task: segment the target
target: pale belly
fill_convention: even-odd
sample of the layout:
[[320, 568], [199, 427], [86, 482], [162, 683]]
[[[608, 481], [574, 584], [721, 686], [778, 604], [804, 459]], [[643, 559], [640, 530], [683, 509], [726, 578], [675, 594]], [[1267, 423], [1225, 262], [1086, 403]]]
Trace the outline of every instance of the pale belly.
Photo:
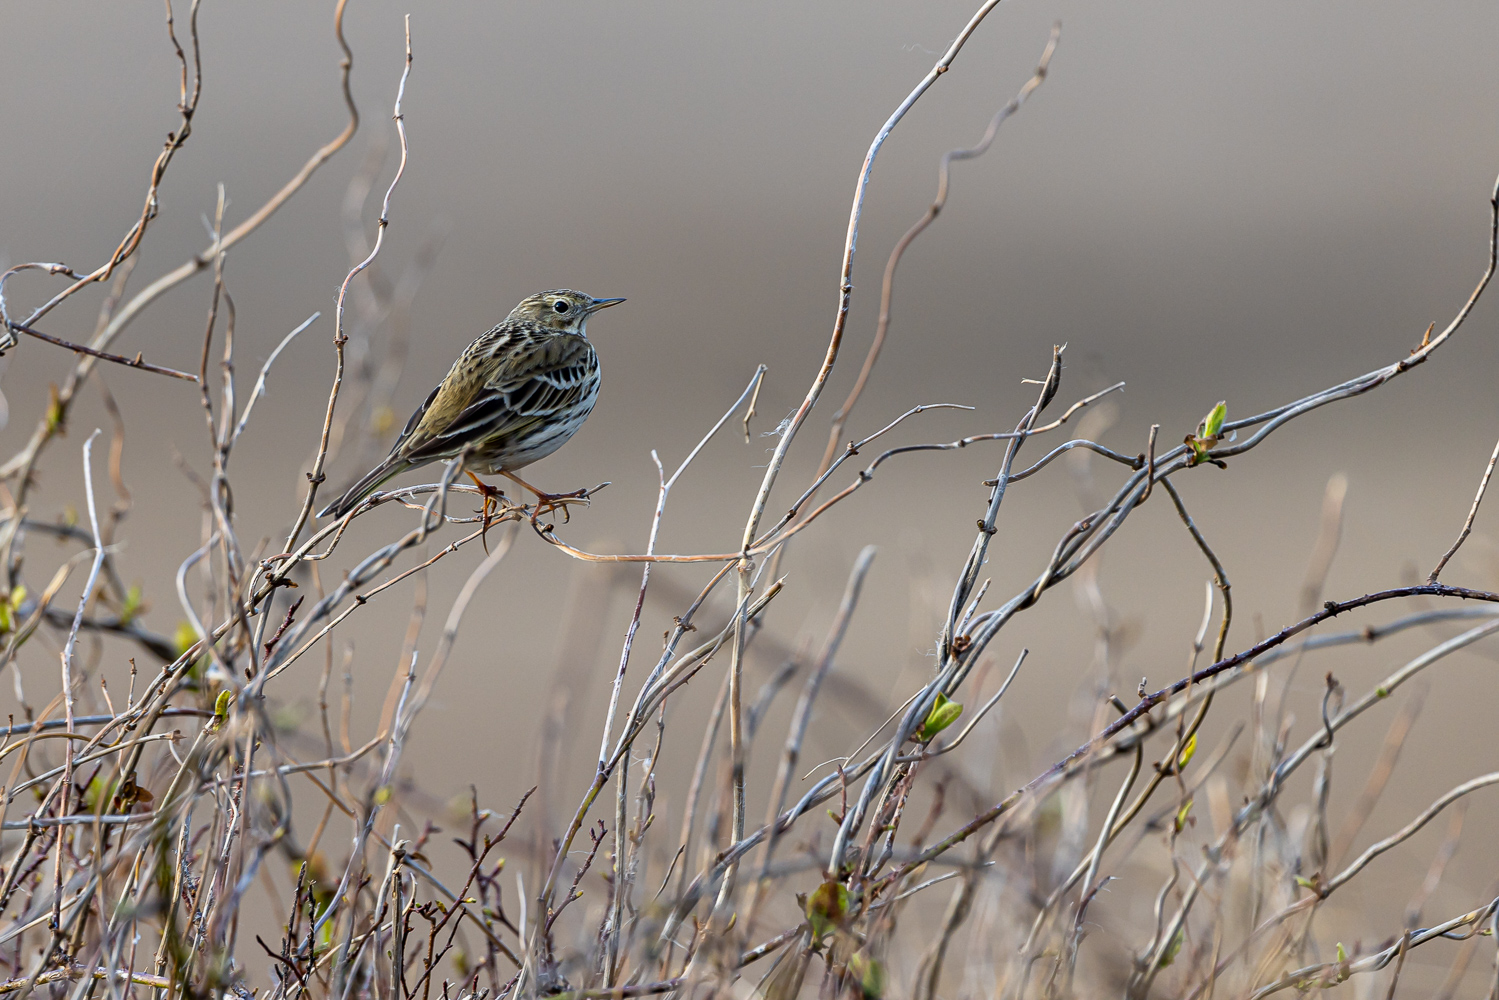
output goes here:
[[550, 455], [559, 449], [577, 432], [591, 412], [597, 400], [599, 386], [596, 381], [584, 399], [562, 420], [549, 421], [545, 426], [519, 439], [513, 440], [497, 455], [485, 456], [489, 463], [488, 472], [492, 474], [502, 471], [516, 471]]

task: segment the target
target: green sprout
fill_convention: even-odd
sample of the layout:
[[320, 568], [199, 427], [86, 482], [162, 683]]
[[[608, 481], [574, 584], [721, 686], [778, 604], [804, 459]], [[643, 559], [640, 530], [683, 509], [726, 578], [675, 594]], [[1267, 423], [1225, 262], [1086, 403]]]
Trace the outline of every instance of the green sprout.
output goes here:
[[964, 706], [952, 701], [943, 694], [939, 692], [931, 710], [917, 734], [917, 739], [922, 743], [928, 742], [954, 722], [961, 714]]
[[848, 913], [850, 898], [847, 888], [836, 881], [829, 880], [822, 883], [810, 896], [806, 905], [806, 914], [812, 929], [814, 941], [818, 941], [845, 922]]
[[1223, 466], [1221, 460], [1213, 459], [1209, 452], [1220, 442], [1226, 417], [1226, 401], [1219, 401], [1198, 425], [1196, 434], [1186, 436], [1184, 442], [1191, 450], [1193, 454], [1190, 464], [1194, 466], [1204, 462], [1209, 462]]

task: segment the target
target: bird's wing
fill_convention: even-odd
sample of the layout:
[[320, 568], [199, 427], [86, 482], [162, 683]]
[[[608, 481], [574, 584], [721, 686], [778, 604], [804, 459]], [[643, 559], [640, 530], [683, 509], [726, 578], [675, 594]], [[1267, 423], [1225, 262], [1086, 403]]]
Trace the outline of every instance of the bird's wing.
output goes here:
[[392, 450], [392, 455], [398, 452], [406, 441], [411, 438], [414, 432], [432, 405], [442, 387], [435, 387], [426, 399], [412, 414], [404, 428], [397, 438]]
[[597, 359], [587, 339], [579, 336], [556, 336], [502, 345], [496, 352], [493, 372], [470, 401], [444, 427], [423, 428], [422, 440], [411, 440], [406, 454], [409, 461], [420, 462], [455, 455], [468, 445], [494, 450], [495, 445], [509, 438], [522, 436], [552, 415], [567, 411], [582, 398], [597, 375]]

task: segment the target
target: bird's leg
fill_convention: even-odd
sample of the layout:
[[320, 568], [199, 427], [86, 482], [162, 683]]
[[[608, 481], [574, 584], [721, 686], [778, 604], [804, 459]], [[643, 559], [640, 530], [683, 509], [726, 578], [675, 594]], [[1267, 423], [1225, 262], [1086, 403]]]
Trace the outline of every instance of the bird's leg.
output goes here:
[[509, 471], [500, 470], [499, 474], [513, 481], [535, 495], [538, 501], [531, 516], [533, 524], [544, 513], [548, 513], [561, 508], [567, 518], [567, 510], [564, 501], [587, 499], [589, 492], [586, 488], [571, 492], [554, 494], [541, 491]]
[[502, 491], [482, 481], [471, 471], [466, 470], [466, 474], [470, 477], [479, 490], [484, 503], [481, 512], [483, 519], [481, 534], [481, 542], [487, 554], [487, 531], [491, 523], [491, 508], [499, 509], [501, 501], [506, 499]]

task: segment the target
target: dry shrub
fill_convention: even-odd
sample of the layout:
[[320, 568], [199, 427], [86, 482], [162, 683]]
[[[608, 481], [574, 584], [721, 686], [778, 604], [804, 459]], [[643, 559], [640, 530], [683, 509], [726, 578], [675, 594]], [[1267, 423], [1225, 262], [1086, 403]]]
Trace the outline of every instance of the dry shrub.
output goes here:
[[[1426, 917], [1422, 910], [1462, 834], [1462, 797], [1499, 782], [1499, 772], [1472, 778], [1356, 855], [1352, 850], [1415, 716], [1407, 706], [1353, 809], [1329, 816], [1332, 759], [1342, 731], [1422, 671], [1499, 629], [1499, 594], [1443, 584], [1440, 573], [1470, 531], [1473, 515], [1426, 580], [1326, 602], [1321, 588], [1338, 542], [1343, 486], [1333, 481], [1304, 596], [1305, 615], [1245, 647], [1234, 624], [1230, 574], [1194, 521], [1176, 482], [1269, 443], [1273, 431], [1314, 410], [1376, 390], [1452, 342], [1494, 271], [1495, 204], [1484, 276], [1454, 319], [1384, 367], [1256, 415], [1231, 420], [1219, 406], [1180, 444], [1151, 426], [1143, 454], [1123, 454], [1068, 432], [1083, 409], [1119, 387], [1069, 399], [1059, 347], [1013, 430], [881, 451], [874, 444], [923, 405], [856, 443], [841, 436], [884, 343], [897, 262], [944, 207], [950, 163], [980, 154], [1045, 77], [1055, 33], [1034, 75], [973, 147], [943, 156], [937, 200], [897, 245], [886, 266], [880, 327], [854, 391], [835, 414], [818, 475], [780, 516], [769, 498], [839, 355], [865, 183], [885, 137], [949, 65], [994, 3], [986, 4], [876, 136], [861, 170], [840, 275], [842, 304], [823, 365], [780, 435], [756, 496], [718, 498], [721, 510], [748, 505], [739, 552], [661, 556], [653, 548], [670, 490], [698, 452], [662, 480], [647, 553], [611, 556], [579, 550], [525, 506], [504, 506], [491, 519], [449, 513], [472, 490], [450, 464], [439, 482], [378, 493], [338, 523], [312, 522], [334, 448], [357, 459], [376, 448], [405, 345], [385, 341], [357, 373], [344, 368], [348, 296], [381, 250], [401, 169], [384, 194], [374, 238], [339, 290], [333, 318], [337, 371], [302, 501], [280, 551], [246, 552], [236, 535], [229, 462], [279, 348], [247, 397], [236, 395], [232, 307], [215, 280], [198, 372], [178, 372], [109, 352], [125, 326], [192, 275], [212, 270], [352, 138], [358, 123], [343, 62], [348, 125], [245, 222], [225, 233], [221, 195], [209, 248], [135, 293], [127, 283], [157, 214], [156, 191], [194, 126], [200, 63], [195, 2], [186, 29], [167, 20], [181, 75], [180, 123], [152, 167], [142, 215], [94, 271], [36, 262], [9, 269], [67, 279], [60, 292], [26, 312], [0, 298], [15, 365], [59, 345], [78, 355], [24, 448], [5, 463], [3, 614], [7, 662], [35, 652], [38, 629], [59, 637], [62, 682], [56, 693], [20, 692], [25, 717], [5, 729], [0, 949], [10, 994], [328, 997], [741, 995], [890, 997], [1249, 996], [1328, 987], [1379, 969], [1391, 993], [1410, 952], [1437, 939], [1465, 940], [1461, 969], [1493, 926], [1499, 901], [1473, 896], [1468, 912]], [[567, 558], [639, 566], [637, 599], [611, 692], [597, 773], [556, 828], [535, 829], [525, 805], [469, 808], [458, 829], [463, 865], [428, 859], [433, 826], [398, 837], [406, 790], [396, 779], [403, 748], [444, 664], [476, 588], [527, 530]], [[805, 742], [874, 553], [859, 556], [822, 648], [795, 656], [757, 692], [746, 691], [743, 666], [763, 613], [784, 592], [778, 569], [800, 530], [893, 475], [886, 463], [909, 451], [957, 449], [981, 440], [1005, 442], [968, 558], [955, 575], [934, 669], [918, 688], [893, 694], [890, 717], [794, 799]], [[944, 754], [988, 754], [976, 727], [1024, 667], [1024, 655], [986, 697], [979, 660], [1001, 630], [1068, 579], [1087, 579], [1091, 558], [1145, 502], [1172, 506], [1212, 575], [1188, 671], [1168, 686], [1100, 700], [1094, 736], [1002, 801], [955, 821]], [[196, 381], [212, 446], [201, 534], [149, 540], [181, 561], [178, 592], [189, 627], [179, 637], [153, 635], [138, 622], [141, 595], [122, 584], [113, 566], [122, 514], [133, 501], [119, 477], [119, 424], [108, 464], [116, 502], [105, 510], [93, 435], [83, 445], [86, 491], [71, 522], [37, 515], [27, 495], [44, 461], [73, 461], [55, 447], [79, 388], [111, 364], [137, 369], [121, 377]], [[384, 591], [475, 542], [489, 549], [449, 612], [438, 648], [406, 661], [378, 729], [354, 746], [324, 695], [312, 731], [324, 758], [298, 761], [265, 705], [279, 675], [359, 622]], [[1114, 473], [1113, 493], [1057, 540], [1053, 555], [1018, 594], [991, 595], [983, 570], [1009, 486], [1082, 449]], [[1439, 623], [1460, 628], [1366, 691], [1347, 691], [1328, 673], [1319, 724], [1292, 739], [1283, 701], [1290, 675], [1271, 668]], [[1368, 927], [1359, 946], [1332, 941], [1316, 920], [1444, 809], [1449, 829], [1403, 927]], [[653, 665], [630, 664], [655, 563], [700, 563], [714, 571], [699, 596], [679, 608]], [[415, 522], [325, 587], [316, 565], [340, 548], [348, 522], [388, 503], [415, 510]], [[98, 713], [88, 666], [74, 657], [79, 634], [112, 634], [147, 663]], [[658, 758], [668, 726], [702, 749], [676, 817], [656, 815]], [[747, 790], [747, 761], [768, 705], [799, 690], [772, 784]], [[281, 856], [298, 872], [290, 911], [265, 921], [240, 904], [264, 867]], [[504, 896], [499, 846], [525, 831], [545, 845], [544, 880]], [[56, 305], [86, 293], [103, 297], [97, 327], [85, 347], [42, 330]], [[1253, 711], [1212, 748], [1197, 741], [1220, 690], [1254, 684]], [[708, 718], [666, 712], [681, 687], [711, 666], [724, 680]], [[29, 539], [58, 537], [72, 552], [50, 581], [21, 572]], [[1131, 921], [1093, 924], [1088, 913], [1117, 870], [1143, 864], [1157, 879], [1132, 878], [1110, 904]], [[749, 417], [765, 374], [762, 367], [703, 440]], [[1348, 632], [1320, 626], [1361, 607], [1398, 616]], [[295, 802], [311, 797], [323, 819], [306, 835], [293, 824]], [[371, 198], [377, 162], [355, 178], [354, 203]], [[402, 169], [408, 152], [399, 95], [394, 110]], [[326, 834], [345, 820], [353, 830], [347, 851]], [[1235, 743], [1250, 750], [1246, 768], [1227, 767]], [[364, 309], [390, 309], [388, 287]], [[708, 602], [732, 589], [728, 615]]]

